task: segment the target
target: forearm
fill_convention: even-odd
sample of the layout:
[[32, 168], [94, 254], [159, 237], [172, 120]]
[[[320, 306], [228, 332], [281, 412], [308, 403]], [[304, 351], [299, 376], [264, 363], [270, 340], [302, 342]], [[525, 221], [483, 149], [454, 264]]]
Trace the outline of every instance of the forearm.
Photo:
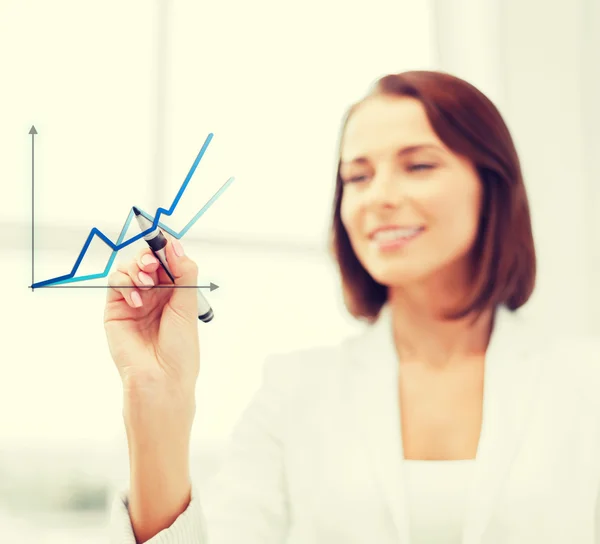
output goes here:
[[130, 475], [129, 511], [133, 529], [139, 543], [145, 542], [164, 529], [168, 528], [189, 505], [191, 489], [189, 459], [190, 434], [195, 407], [193, 398], [174, 396], [163, 391], [158, 392], [154, 391], [151, 395], [125, 393], [124, 416], [129, 451]]

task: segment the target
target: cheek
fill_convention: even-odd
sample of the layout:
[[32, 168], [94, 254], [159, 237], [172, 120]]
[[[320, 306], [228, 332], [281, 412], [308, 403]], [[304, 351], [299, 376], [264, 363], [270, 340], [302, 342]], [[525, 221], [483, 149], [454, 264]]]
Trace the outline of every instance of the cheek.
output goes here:
[[451, 246], [463, 246], [472, 244], [477, 233], [479, 221], [479, 195], [473, 191], [469, 192], [465, 190], [436, 199], [430, 203], [429, 211], [436, 234]]
[[351, 235], [360, 228], [361, 215], [359, 206], [357, 204], [356, 199], [353, 199], [344, 195], [341, 202], [340, 211], [341, 220], [349, 235]]

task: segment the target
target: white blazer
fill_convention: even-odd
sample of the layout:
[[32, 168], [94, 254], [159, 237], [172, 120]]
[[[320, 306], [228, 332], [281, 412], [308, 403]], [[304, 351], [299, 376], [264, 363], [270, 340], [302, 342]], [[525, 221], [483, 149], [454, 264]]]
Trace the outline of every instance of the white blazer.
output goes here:
[[[390, 314], [387, 305], [376, 324], [334, 346], [307, 349], [270, 357], [265, 366], [263, 384], [237, 424], [227, 456], [210, 489], [199, 490], [194, 483], [190, 507], [170, 526], [148, 542], [155, 544], [410, 544], [397, 383], [399, 365], [393, 343]], [[462, 544], [600, 544], [600, 345], [599, 339], [544, 337], [534, 333], [522, 314], [500, 307], [486, 359], [482, 429], [467, 504]], [[111, 520], [112, 544], [134, 544], [125, 491], [114, 499]]]

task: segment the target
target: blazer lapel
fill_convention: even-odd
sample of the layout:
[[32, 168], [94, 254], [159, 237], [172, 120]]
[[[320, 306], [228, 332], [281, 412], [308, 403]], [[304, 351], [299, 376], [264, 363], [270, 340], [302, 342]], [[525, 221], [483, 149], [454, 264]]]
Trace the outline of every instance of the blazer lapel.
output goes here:
[[486, 356], [484, 382], [483, 415], [481, 432], [475, 465], [475, 471], [468, 498], [463, 544], [480, 544], [493, 510], [494, 501], [509, 470], [528, 423], [541, 365], [540, 358], [532, 348], [535, 344], [532, 337], [532, 331], [528, 331], [522, 313], [512, 312], [504, 307], [498, 307], [495, 324]]
[[390, 315], [385, 305], [379, 319], [357, 338], [347, 345], [347, 356], [351, 363], [349, 378], [349, 390], [352, 413], [359, 433], [370, 460], [370, 467], [380, 488], [401, 544], [410, 542], [405, 493], [402, 471], [403, 451], [400, 424], [397, 381], [398, 373], [397, 357], [393, 340]]
[[[507, 474], [527, 426], [541, 366], [540, 358], [532, 348], [535, 344], [531, 331], [527, 329], [522, 312], [513, 312], [502, 306], [497, 309], [494, 328], [486, 356], [485, 371], [482, 427], [476, 458], [474, 476], [471, 481], [466, 514], [463, 544], [480, 544], [494, 507], [494, 501]], [[346, 344], [347, 360], [351, 361], [349, 376], [349, 390], [352, 413], [370, 460], [373, 474], [380, 488], [401, 544], [410, 542], [410, 531], [403, 475], [403, 449], [398, 397], [398, 360], [394, 344], [390, 308], [386, 303], [377, 321], [352, 342]]]

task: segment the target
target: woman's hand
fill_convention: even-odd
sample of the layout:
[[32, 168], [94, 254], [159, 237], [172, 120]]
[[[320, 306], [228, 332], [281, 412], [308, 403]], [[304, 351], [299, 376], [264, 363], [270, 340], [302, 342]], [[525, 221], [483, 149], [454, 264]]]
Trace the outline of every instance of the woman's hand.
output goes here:
[[[161, 392], [170, 391], [178, 395], [194, 395], [195, 385], [199, 370], [199, 352], [197, 290], [192, 288], [152, 287], [158, 285], [173, 286], [172, 282], [149, 248], [145, 248], [131, 261], [120, 265], [108, 278], [109, 285], [104, 314], [104, 325], [110, 352], [122, 379], [125, 392], [152, 393], [158, 388]], [[165, 234], [168, 240], [166, 248], [167, 263], [175, 279], [175, 285], [196, 285], [198, 268], [195, 262], [183, 254], [181, 242]]]
[[[191, 495], [189, 463], [189, 445], [195, 410], [195, 385], [199, 370], [199, 352], [197, 288], [157, 288], [158, 285], [173, 286], [172, 282], [150, 249], [146, 247], [130, 262], [121, 265], [110, 276], [104, 315], [104, 324], [111, 355], [123, 380], [124, 396], [123, 412], [129, 449], [130, 472], [129, 512], [136, 541], [145, 542], [171, 525], [188, 506]], [[184, 255], [179, 242], [169, 237], [166, 249], [167, 262], [177, 285], [197, 285], [197, 264]]]

